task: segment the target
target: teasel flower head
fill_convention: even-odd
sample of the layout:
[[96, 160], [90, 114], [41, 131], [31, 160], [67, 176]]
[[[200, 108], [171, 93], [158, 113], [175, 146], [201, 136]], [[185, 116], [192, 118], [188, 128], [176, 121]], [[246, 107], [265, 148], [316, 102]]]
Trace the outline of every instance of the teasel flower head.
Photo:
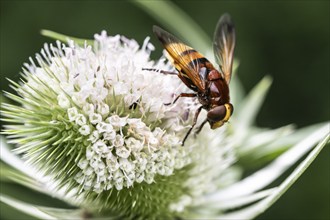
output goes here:
[[[284, 137], [292, 132], [292, 127], [288, 126], [274, 131], [262, 131], [252, 126], [251, 122], [271, 82], [270, 78], [266, 77], [237, 109], [231, 123], [215, 131], [206, 128], [196, 137], [190, 136], [183, 148], [181, 142], [193, 120], [195, 110], [199, 107], [195, 99], [183, 98], [173, 105], [163, 105], [172, 101], [174, 96], [188, 90], [178, 77], [169, 76], [152, 71], [143, 71], [144, 67], [173, 71], [172, 66], [163, 58], [152, 62], [149, 54], [155, 49], [147, 37], [141, 47], [136, 41], [119, 35], [107, 36], [106, 31], [95, 35], [94, 42], [80, 45], [71, 40], [66, 43], [46, 44], [39, 54], [23, 67], [21, 84], [10, 81], [17, 95], [6, 92], [6, 96], [19, 104], [3, 103], [2, 108], [2, 119], [6, 124], [2, 133], [7, 135], [8, 143], [15, 145], [13, 151], [17, 154], [1, 158], [6, 162], [13, 165], [12, 158], [16, 158], [15, 167], [25, 167], [26, 174], [32, 183], [29, 187], [60, 199], [84, 211], [67, 216], [85, 218], [105, 217], [153, 219], [160, 218], [213, 218], [225, 215], [226, 211], [272, 195], [275, 189], [259, 191], [267, 185], [263, 180], [253, 190], [240, 182], [243, 169], [238, 163], [239, 158], [243, 158], [261, 145], [269, 144], [279, 137]], [[48, 212], [43, 212], [42, 217], [64, 218], [57, 213]], [[278, 148], [271, 148], [259, 154], [259, 158], [278, 150]], [[11, 205], [14, 200], [2, 195], [1, 200]], [[233, 92], [234, 104], [239, 102], [239, 92]]]

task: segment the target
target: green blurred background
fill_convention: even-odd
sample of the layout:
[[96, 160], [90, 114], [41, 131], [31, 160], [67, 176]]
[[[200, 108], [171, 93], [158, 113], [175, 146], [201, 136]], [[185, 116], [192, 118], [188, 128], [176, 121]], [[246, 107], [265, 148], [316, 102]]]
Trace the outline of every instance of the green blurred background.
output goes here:
[[[172, 1], [190, 15], [211, 38], [218, 19], [223, 12], [229, 12], [235, 21], [237, 33], [236, 57], [240, 60], [238, 75], [247, 92], [267, 74], [271, 75], [274, 79], [273, 85], [257, 119], [257, 125], [274, 128], [293, 123], [300, 127], [329, 120], [330, 94], [329, 54], [330, 6], [329, 1]], [[157, 23], [165, 28], [170, 28], [160, 24], [141, 9], [129, 1], [5, 1], [1, 0], [0, 55], [1, 90], [9, 90], [5, 76], [17, 82], [22, 64], [39, 51], [45, 42], [53, 41], [40, 35], [40, 29], [47, 29], [73, 36], [84, 38], [92, 38], [94, 33], [98, 33], [102, 30], [107, 30], [108, 34], [121, 34], [134, 39], [142, 44], [144, 37], [152, 35], [151, 26]], [[330, 188], [329, 161], [330, 150], [327, 146], [308, 170], [288, 192], [271, 208], [257, 219], [330, 219]], [[161, 54], [160, 45], [153, 36], [151, 40], [157, 48], [154, 58]]]

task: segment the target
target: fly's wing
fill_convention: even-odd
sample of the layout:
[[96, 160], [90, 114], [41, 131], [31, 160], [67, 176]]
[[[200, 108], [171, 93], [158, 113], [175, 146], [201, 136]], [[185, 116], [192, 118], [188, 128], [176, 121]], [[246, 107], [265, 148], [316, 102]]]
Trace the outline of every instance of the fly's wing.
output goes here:
[[202, 55], [198, 52], [192, 48], [188, 46], [171, 34], [157, 26], [153, 26], [153, 31], [157, 37], [163, 45], [168, 54], [168, 58], [172, 63], [177, 70], [178, 70], [180, 79], [190, 88], [196, 91], [205, 91], [206, 76], [207, 72], [205, 68], [213, 68], [212, 64]]
[[233, 57], [235, 45], [235, 42], [236, 38], [234, 25], [229, 14], [225, 14], [219, 19], [214, 35], [214, 39], [213, 48], [216, 60], [220, 67], [220, 70], [224, 77], [227, 83], [228, 85], [231, 79], [232, 69]]

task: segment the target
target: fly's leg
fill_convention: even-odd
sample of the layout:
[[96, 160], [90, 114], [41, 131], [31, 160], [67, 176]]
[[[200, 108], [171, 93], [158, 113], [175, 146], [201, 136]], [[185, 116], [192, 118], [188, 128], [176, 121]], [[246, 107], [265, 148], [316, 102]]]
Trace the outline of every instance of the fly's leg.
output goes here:
[[203, 127], [208, 121], [206, 118], [197, 129], [195, 133], [196, 136], [200, 131], [201, 131]]
[[[153, 68], [142, 68], [142, 70], [149, 71], [153, 71], [168, 75], [177, 75], [184, 83], [185, 81], [184, 77], [183, 77], [176, 72], [173, 72], [161, 70]], [[170, 105], [176, 103], [177, 100], [181, 97], [195, 97], [198, 95], [194, 93], [181, 93], [181, 94], [177, 96], [173, 102], [169, 103], [164, 103], [165, 106]], [[188, 87], [190, 88], [189, 85]]]
[[176, 97], [173, 102], [169, 103], [164, 103], [164, 105], [169, 106], [167, 105], [175, 104], [177, 100], [181, 97], [195, 97], [198, 95], [195, 93], [182, 93]]
[[197, 121], [199, 115], [203, 107], [204, 106], [201, 106], [196, 110], [193, 123], [190, 129], [189, 129], [182, 142], [182, 146], [184, 146], [184, 144], [187, 138], [191, 132], [195, 125]]
[[166, 71], [153, 68], [142, 68], [142, 70], [149, 71], [153, 71], [168, 75], [178, 75], [178, 73], [174, 72]]

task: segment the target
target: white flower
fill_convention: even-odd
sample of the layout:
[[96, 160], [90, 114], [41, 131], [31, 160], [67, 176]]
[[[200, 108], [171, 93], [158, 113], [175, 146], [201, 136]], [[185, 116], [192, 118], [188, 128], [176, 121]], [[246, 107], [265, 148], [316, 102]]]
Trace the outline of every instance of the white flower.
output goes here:
[[[191, 135], [183, 148], [181, 142], [193, 120], [195, 110], [198, 106], [196, 100], [183, 98], [171, 106], [163, 105], [173, 100], [175, 95], [187, 90], [179, 78], [148, 71], [142, 71], [142, 67], [151, 67], [164, 70], [173, 70], [162, 58], [159, 62], [150, 61], [150, 53], [154, 48], [147, 37], [140, 49], [137, 42], [118, 35], [109, 37], [103, 32], [95, 37], [94, 47], [89, 45], [79, 46], [70, 40], [68, 45], [59, 43], [55, 46], [46, 45], [37, 59], [37, 63], [26, 64], [24, 71], [24, 83], [20, 85], [13, 83], [19, 95], [8, 94], [8, 97], [18, 102], [23, 106], [4, 104], [3, 119], [13, 124], [6, 126], [4, 132], [10, 138], [10, 142], [19, 146], [14, 151], [23, 155], [28, 164], [39, 171], [37, 176], [30, 175], [26, 178], [37, 178], [38, 187], [30, 186], [55, 196], [90, 212], [103, 211], [122, 218], [203, 218], [217, 218], [220, 214], [269, 196], [275, 189], [260, 191], [294, 162], [290, 161], [284, 166], [282, 157], [278, 172], [266, 172], [250, 177], [258, 180], [258, 184], [252, 184], [248, 178], [240, 182], [243, 169], [236, 161], [248, 154], [261, 158], [272, 153], [279, 148], [273, 148], [262, 151], [260, 147], [288, 134], [292, 128], [287, 127], [272, 131], [262, 131], [250, 124], [271, 81], [266, 77], [256, 88], [248, 100], [233, 100], [237, 107], [231, 123], [215, 131], [205, 127], [196, 139]], [[313, 146], [325, 134], [322, 129], [321, 135], [314, 138], [303, 149]], [[20, 162], [15, 161], [14, 165], [26, 169]], [[10, 154], [6, 154], [3, 160], [10, 160]], [[269, 170], [275, 170], [276, 166], [271, 164]], [[301, 155], [300, 151], [296, 152], [292, 155]], [[205, 111], [200, 117], [205, 119]], [[264, 177], [270, 174], [270, 180]]]
[[[26, 65], [24, 72], [27, 78], [25, 84], [18, 88], [24, 98], [42, 102], [54, 102], [52, 106], [58, 106], [62, 119], [56, 119], [60, 123], [67, 118], [70, 126], [61, 128], [64, 133], [71, 134], [70, 139], [58, 135], [58, 144], [71, 145], [71, 139], [76, 138], [80, 143], [74, 151], [80, 162], [76, 164], [72, 164], [70, 168], [78, 184], [87, 189], [95, 190], [99, 193], [107, 190], [110, 186], [115, 185], [117, 189], [132, 187], [137, 177], [140, 184], [143, 176], [146, 183], [152, 183], [156, 175], [166, 175], [189, 164], [188, 159], [180, 160], [185, 157], [189, 157], [188, 152], [179, 156], [178, 151], [188, 151], [190, 148], [182, 148], [176, 140], [178, 135], [182, 137], [186, 130], [183, 125], [181, 130], [172, 130], [168, 128], [158, 126], [172, 120], [172, 116], [166, 116], [166, 112], [173, 112], [172, 108], [163, 106], [163, 100], [168, 100], [182, 83], [177, 79], [171, 79], [164, 75], [141, 70], [141, 68], [155, 64], [148, 59], [152, 47], [147, 38], [140, 51], [138, 43], [118, 35], [110, 38], [103, 31], [101, 35], [95, 35], [95, 50], [90, 46], [79, 47], [70, 41], [68, 46], [58, 43], [56, 47], [46, 45], [41, 56], [37, 55], [38, 67], [36, 64]], [[36, 88], [51, 97], [56, 96], [55, 100], [47, 100], [36, 92]], [[184, 100], [176, 106], [178, 114], [187, 108]], [[160, 62], [154, 67], [166, 69], [171, 68], [166, 64]], [[99, 184], [100, 174], [107, 177], [107, 181]], [[160, 150], [169, 156], [158, 158]], [[145, 168], [137, 171], [131, 167]], [[29, 108], [34, 108], [34, 106], [25, 105]], [[57, 169], [61, 169], [60, 165]]]

